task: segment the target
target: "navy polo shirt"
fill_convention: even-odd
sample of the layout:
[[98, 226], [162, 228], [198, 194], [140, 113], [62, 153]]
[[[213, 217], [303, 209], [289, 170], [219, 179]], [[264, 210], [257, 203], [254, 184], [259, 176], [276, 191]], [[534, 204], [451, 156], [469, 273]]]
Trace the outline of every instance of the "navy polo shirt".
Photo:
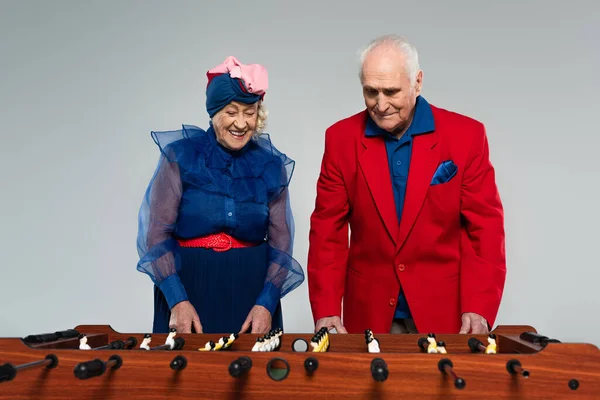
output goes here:
[[[434, 131], [434, 121], [431, 108], [427, 101], [422, 97], [418, 95], [415, 107], [414, 115], [411, 124], [405, 133], [399, 139], [388, 132], [378, 127], [372, 119], [368, 116], [365, 132], [366, 136], [382, 136], [385, 140], [389, 169], [392, 180], [394, 197], [399, 225], [401, 221], [406, 191], [411, 156], [412, 144], [412, 140], [415, 135], [428, 133]], [[405, 297], [401, 291], [399, 295], [395, 314], [394, 318], [410, 318], [411, 314]]]

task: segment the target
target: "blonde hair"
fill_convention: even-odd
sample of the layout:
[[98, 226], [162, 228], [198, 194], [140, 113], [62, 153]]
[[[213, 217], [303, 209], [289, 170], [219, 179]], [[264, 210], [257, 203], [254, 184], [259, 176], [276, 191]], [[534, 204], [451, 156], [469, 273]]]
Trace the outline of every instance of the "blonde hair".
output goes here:
[[[267, 124], [268, 115], [269, 113], [267, 109], [262, 102], [258, 102], [257, 117], [257, 121], [255, 129], [252, 135], [257, 135], [262, 134]], [[217, 121], [220, 119], [223, 112], [223, 109], [214, 115], [211, 120], [213, 124], [218, 126], [220, 121]]]
[[260, 102], [258, 108], [257, 115], [258, 113], [257, 120], [257, 125], [255, 130], [255, 134], [261, 134], [264, 130], [266, 126], [267, 121], [269, 112], [262, 102]]

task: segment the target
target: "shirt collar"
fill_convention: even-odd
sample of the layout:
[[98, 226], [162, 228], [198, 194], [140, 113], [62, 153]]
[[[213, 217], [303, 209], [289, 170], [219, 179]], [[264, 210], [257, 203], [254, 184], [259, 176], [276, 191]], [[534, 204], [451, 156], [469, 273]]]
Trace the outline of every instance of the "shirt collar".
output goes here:
[[[405, 134], [407, 138], [413, 137], [413, 135], [427, 133], [434, 131], [435, 127], [433, 115], [430, 105], [422, 96], [418, 96], [416, 101], [413, 119]], [[365, 134], [368, 137], [378, 136], [393, 137], [390, 133], [378, 127], [367, 113], [367, 120]]]

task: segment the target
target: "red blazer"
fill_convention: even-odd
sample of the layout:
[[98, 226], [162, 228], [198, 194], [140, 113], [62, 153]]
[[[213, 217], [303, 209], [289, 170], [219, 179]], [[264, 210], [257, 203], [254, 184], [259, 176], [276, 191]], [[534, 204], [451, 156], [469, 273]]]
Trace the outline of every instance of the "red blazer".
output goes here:
[[[389, 333], [399, 292], [403, 289], [419, 333], [458, 333], [461, 325], [461, 313], [468, 312], [480, 313], [493, 327], [503, 292], [506, 272], [503, 209], [495, 181], [495, 173], [489, 158], [488, 142], [483, 124], [469, 117], [431, 106], [435, 123], [435, 132], [414, 136], [405, 201], [401, 222], [398, 227], [392, 185], [383, 137], [365, 137], [366, 110], [338, 122], [326, 131], [324, 154], [317, 186], [316, 207], [311, 217], [310, 242], [307, 268], [310, 300], [314, 320], [329, 316], [341, 316], [348, 333], [361, 333], [370, 328], [374, 333]], [[446, 183], [429, 185], [439, 164], [450, 159], [459, 168], [454, 177]]]

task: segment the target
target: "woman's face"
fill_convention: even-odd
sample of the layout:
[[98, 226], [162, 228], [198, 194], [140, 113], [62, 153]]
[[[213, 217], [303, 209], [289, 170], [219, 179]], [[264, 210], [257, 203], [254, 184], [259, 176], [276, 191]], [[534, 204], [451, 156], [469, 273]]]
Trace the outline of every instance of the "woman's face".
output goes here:
[[215, 129], [217, 139], [219, 143], [229, 150], [236, 151], [242, 149], [248, 142], [251, 138], [257, 126], [258, 108], [258, 103], [250, 104], [239, 103], [234, 101], [230, 103], [216, 114], [213, 120], [213, 124]]

